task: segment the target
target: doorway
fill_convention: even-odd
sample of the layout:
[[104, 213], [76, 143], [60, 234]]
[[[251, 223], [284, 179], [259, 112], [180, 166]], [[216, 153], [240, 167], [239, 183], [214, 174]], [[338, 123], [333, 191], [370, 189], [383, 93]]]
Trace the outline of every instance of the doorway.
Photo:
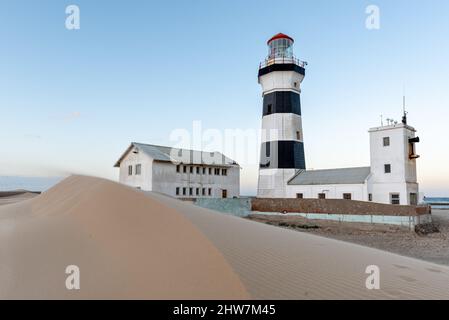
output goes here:
[[222, 198], [227, 198], [227, 190], [222, 190]]

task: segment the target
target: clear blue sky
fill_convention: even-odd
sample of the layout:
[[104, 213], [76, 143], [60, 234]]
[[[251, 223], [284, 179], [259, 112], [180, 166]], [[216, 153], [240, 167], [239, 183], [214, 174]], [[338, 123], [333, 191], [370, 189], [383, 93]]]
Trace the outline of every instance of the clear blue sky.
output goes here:
[[[277, 32], [284, 32], [295, 38], [295, 54], [309, 63], [302, 89], [303, 120], [307, 163], [311, 169], [369, 165], [368, 128], [380, 124], [380, 114], [400, 119], [403, 90], [407, 95], [410, 124], [416, 127], [422, 140], [418, 150], [422, 157], [419, 161], [419, 176], [422, 190], [429, 195], [449, 195], [449, 142], [446, 134], [449, 116], [449, 18], [449, 2], [445, 0], [418, 1], [392, 0], [373, 1], [353, 0], [286, 1], [236, 0], [218, 1], [204, 0], [176, 1], [0, 0], [0, 175], [21, 175], [54, 176], [72, 173], [90, 174], [116, 179], [118, 171], [111, 166], [131, 141], [170, 145], [169, 134], [176, 128], [191, 128], [193, 120], [202, 120], [202, 127], [223, 130], [227, 128], [259, 129], [261, 124], [261, 91], [257, 81], [258, 63], [266, 57], [266, 40]], [[71, 4], [79, 5], [81, 12], [81, 30], [70, 31], [65, 28], [65, 7]], [[248, 165], [242, 171], [242, 192], [255, 192], [257, 165]], [[380, 30], [367, 30], [365, 8], [371, 4], [379, 5], [381, 22]]]

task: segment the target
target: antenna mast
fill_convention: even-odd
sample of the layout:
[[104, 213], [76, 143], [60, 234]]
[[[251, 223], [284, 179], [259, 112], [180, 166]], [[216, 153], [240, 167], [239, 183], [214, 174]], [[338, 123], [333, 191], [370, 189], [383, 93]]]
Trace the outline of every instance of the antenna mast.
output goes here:
[[402, 123], [406, 125], [407, 125], [407, 116], [408, 112], [406, 110], [406, 97], [404, 94], [403, 99], [403, 112]]

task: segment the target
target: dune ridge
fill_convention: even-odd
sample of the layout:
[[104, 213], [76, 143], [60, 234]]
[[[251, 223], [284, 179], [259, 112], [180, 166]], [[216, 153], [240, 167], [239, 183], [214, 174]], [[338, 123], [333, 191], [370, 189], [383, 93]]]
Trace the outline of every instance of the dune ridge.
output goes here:
[[[449, 299], [449, 268], [365, 247], [266, 225], [197, 207], [160, 194], [142, 192], [107, 180], [81, 176], [72, 176], [36, 198], [15, 204], [0, 206], [0, 299], [259, 299]], [[77, 264], [81, 271], [81, 291], [70, 291], [65, 288], [65, 266]], [[381, 290], [368, 290], [365, 286], [366, 277], [365, 270], [368, 265], [378, 265], [381, 272]]]

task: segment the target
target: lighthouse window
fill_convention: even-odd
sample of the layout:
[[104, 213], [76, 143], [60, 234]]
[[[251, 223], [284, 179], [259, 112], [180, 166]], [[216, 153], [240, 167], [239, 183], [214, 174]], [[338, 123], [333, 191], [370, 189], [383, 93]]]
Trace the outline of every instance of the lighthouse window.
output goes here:
[[267, 107], [267, 115], [273, 114], [272, 113], [272, 104], [269, 104]]
[[383, 140], [383, 146], [385, 147], [390, 146], [390, 137], [384, 137]]
[[384, 166], [384, 170], [386, 174], [391, 173], [391, 164], [385, 164]]
[[301, 140], [301, 138], [300, 131], [297, 131], [296, 134], [296, 138], [297, 140]]
[[271, 144], [272, 143], [268, 142], [266, 144], [266, 157], [271, 157]]
[[400, 205], [400, 194], [396, 193], [391, 193], [390, 196], [390, 203], [394, 205]]

